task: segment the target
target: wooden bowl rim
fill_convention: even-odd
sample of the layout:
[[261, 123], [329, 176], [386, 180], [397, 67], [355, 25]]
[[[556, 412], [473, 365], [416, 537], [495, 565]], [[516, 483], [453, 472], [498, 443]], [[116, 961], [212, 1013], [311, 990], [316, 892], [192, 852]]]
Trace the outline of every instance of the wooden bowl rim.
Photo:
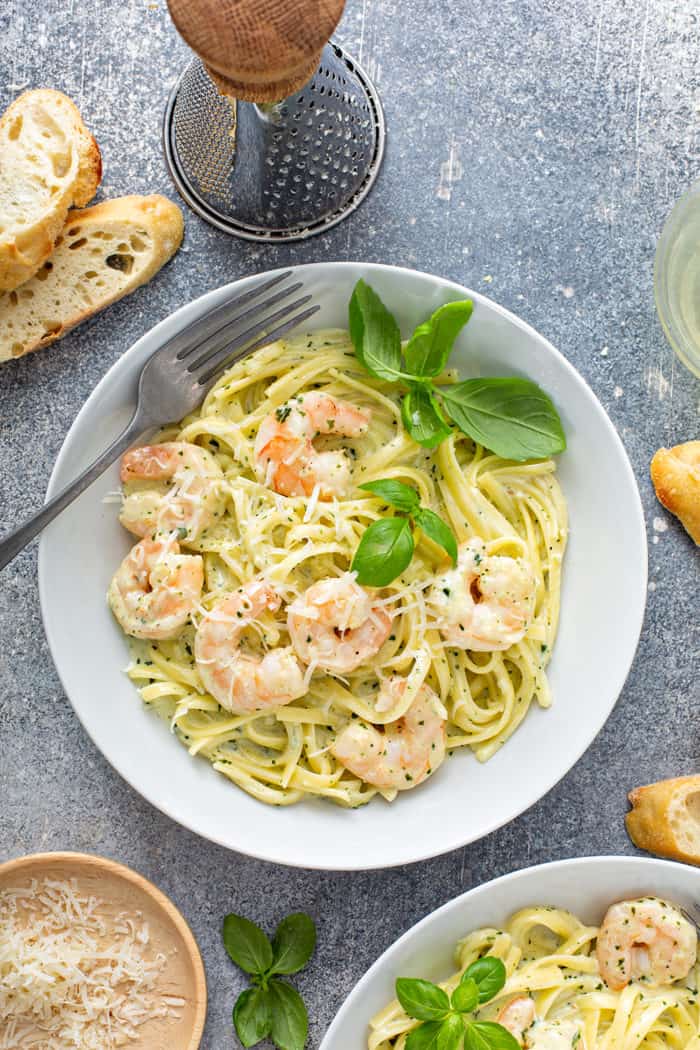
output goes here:
[[207, 1009], [207, 988], [204, 966], [197, 942], [187, 921], [169, 897], [152, 882], [122, 863], [97, 855], [73, 851], [58, 851], [29, 854], [0, 863], [0, 880], [15, 871], [26, 868], [31, 877], [33, 868], [39, 868], [43, 865], [59, 863], [73, 863], [106, 872], [131, 884], [146, 894], [167, 917], [181, 936], [194, 973], [194, 987], [193, 991], [194, 1013], [190, 1038], [184, 1050], [197, 1050], [203, 1034]]

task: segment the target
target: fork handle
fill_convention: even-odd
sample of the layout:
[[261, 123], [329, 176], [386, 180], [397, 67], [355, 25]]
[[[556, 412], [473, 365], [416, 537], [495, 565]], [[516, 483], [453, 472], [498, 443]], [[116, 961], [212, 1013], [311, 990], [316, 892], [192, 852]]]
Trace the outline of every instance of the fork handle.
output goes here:
[[4, 568], [20, 551], [104, 472], [149, 426], [149, 422], [136, 410], [126, 428], [104, 452], [76, 479], [45, 504], [41, 510], [0, 541], [0, 569]]

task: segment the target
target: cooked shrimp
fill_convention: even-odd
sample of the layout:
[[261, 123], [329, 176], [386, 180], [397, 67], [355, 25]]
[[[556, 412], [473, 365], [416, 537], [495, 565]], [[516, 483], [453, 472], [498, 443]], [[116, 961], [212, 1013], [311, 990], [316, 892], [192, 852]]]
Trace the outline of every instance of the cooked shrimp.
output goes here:
[[321, 434], [353, 438], [366, 432], [369, 424], [370, 414], [345, 401], [336, 400], [321, 392], [315, 391], [291, 399], [263, 420], [256, 438], [254, 452], [257, 475], [264, 484], [285, 496], [309, 496], [318, 485], [319, 499], [327, 500], [344, 495], [350, 486], [351, 476], [351, 462], [345, 450], [317, 451], [312, 441]]
[[221, 499], [217, 484], [222, 476], [222, 471], [214, 456], [207, 450], [188, 442], [168, 442], [160, 444], [143, 446], [129, 450], [121, 459], [121, 479], [123, 483], [148, 480], [159, 481], [173, 481], [175, 487], [168, 493], [152, 490], [135, 491], [126, 497], [120, 515], [120, 521], [128, 530], [140, 536], [150, 535], [160, 531], [177, 533], [180, 540], [194, 540], [221, 510]]
[[392, 618], [381, 606], [375, 603], [367, 590], [356, 583], [353, 574], [346, 573], [339, 577], [322, 579], [308, 588], [303, 595], [289, 605], [287, 623], [292, 643], [300, 659], [307, 664], [314, 664], [325, 670], [342, 674], [351, 672], [374, 657], [385, 642], [391, 629]]
[[[339, 734], [329, 750], [352, 773], [364, 781], [383, 790], [403, 790], [415, 787], [440, 766], [445, 756], [445, 713], [437, 696], [429, 686], [423, 685], [411, 705], [403, 716], [380, 729], [357, 721], [349, 723]], [[405, 692], [406, 680], [394, 676], [383, 685], [377, 705], [395, 702], [397, 693]]]
[[521, 1045], [524, 1045], [524, 1034], [533, 1025], [536, 1016], [535, 1003], [529, 996], [519, 996], [509, 1002], [502, 1008], [497, 1016], [496, 1021], [507, 1029]]
[[697, 961], [697, 935], [695, 927], [686, 919], [677, 908], [657, 898], [649, 897], [623, 901], [609, 907], [598, 934], [596, 952], [601, 975], [611, 990], [620, 991], [634, 978], [653, 986], [661, 986], [686, 977]]
[[449, 644], [461, 649], [488, 651], [504, 650], [521, 640], [530, 626], [534, 612], [535, 582], [531, 568], [524, 559], [504, 556], [490, 556], [482, 540], [474, 538], [460, 547], [457, 567], [437, 577], [431, 589], [428, 600], [437, 617], [440, 631]]
[[195, 637], [195, 660], [204, 687], [226, 710], [239, 714], [272, 710], [304, 695], [306, 691], [302, 670], [290, 647], [273, 649], [261, 657], [245, 654], [241, 649], [241, 635], [265, 610], [276, 612], [282, 601], [274, 589], [262, 581], [254, 581], [237, 591], [221, 599], [206, 615], [198, 626]]
[[575, 1046], [583, 1050], [581, 1026], [578, 1021], [565, 1019], [549, 1021], [537, 1018], [534, 1000], [525, 996], [519, 996], [504, 1006], [496, 1018], [497, 1022], [504, 1026], [526, 1050], [571, 1050]]
[[154, 540], [144, 538], [132, 548], [113, 577], [108, 594], [108, 601], [117, 620], [128, 635], [138, 638], [153, 639], [175, 638], [186, 623], [196, 603], [200, 598], [203, 585], [203, 565], [201, 556], [180, 554], [179, 545], [173, 536]]

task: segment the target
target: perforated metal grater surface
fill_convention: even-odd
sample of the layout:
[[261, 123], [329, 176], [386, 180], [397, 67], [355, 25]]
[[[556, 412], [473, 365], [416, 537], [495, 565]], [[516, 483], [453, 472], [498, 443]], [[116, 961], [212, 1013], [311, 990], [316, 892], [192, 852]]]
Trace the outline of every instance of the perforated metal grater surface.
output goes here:
[[167, 163], [179, 191], [190, 206], [206, 220], [226, 232], [252, 240], [285, 241], [303, 239], [334, 226], [358, 206], [375, 182], [383, 156], [385, 136], [384, 120], [378, 94], [362, 69], [332, 42], [325, 46], [318, 70], [302, 90], [277, 103], [266, 105], [238, 101], [221, 95], [198, 58], [191, 62], [172, 93], [165, 113], [164, 142]]

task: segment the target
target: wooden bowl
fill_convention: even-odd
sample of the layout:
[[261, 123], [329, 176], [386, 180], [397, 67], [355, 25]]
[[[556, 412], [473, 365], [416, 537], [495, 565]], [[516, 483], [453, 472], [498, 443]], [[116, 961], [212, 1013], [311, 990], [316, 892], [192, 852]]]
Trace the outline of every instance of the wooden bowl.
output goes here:
[[195, 1050], [199, 1047], [205, 1023], [207, 999], [205, 974], [200, 953], [192, 932], [181, 914], [170, 900], [154, 885], [131, 869], [106, 858], [74, 852], [56, 852], [28, 855], [0, 864], [0, 890], [25, 887], [33, 879], [76, 879], [80, 890], [97, 897], [103, 902], [102, 913], [141, 912], [149, 928], [151, 946], [166, 956], [167, 964], [155, 987], [163, 994], [181, 997], [186, 1001], [179, 1018], [155, 1018], [139, 1027], [139, 1038], [129, 1043], [129, 1050], [150, 1050], [167, 1046], [168, 1050]]

